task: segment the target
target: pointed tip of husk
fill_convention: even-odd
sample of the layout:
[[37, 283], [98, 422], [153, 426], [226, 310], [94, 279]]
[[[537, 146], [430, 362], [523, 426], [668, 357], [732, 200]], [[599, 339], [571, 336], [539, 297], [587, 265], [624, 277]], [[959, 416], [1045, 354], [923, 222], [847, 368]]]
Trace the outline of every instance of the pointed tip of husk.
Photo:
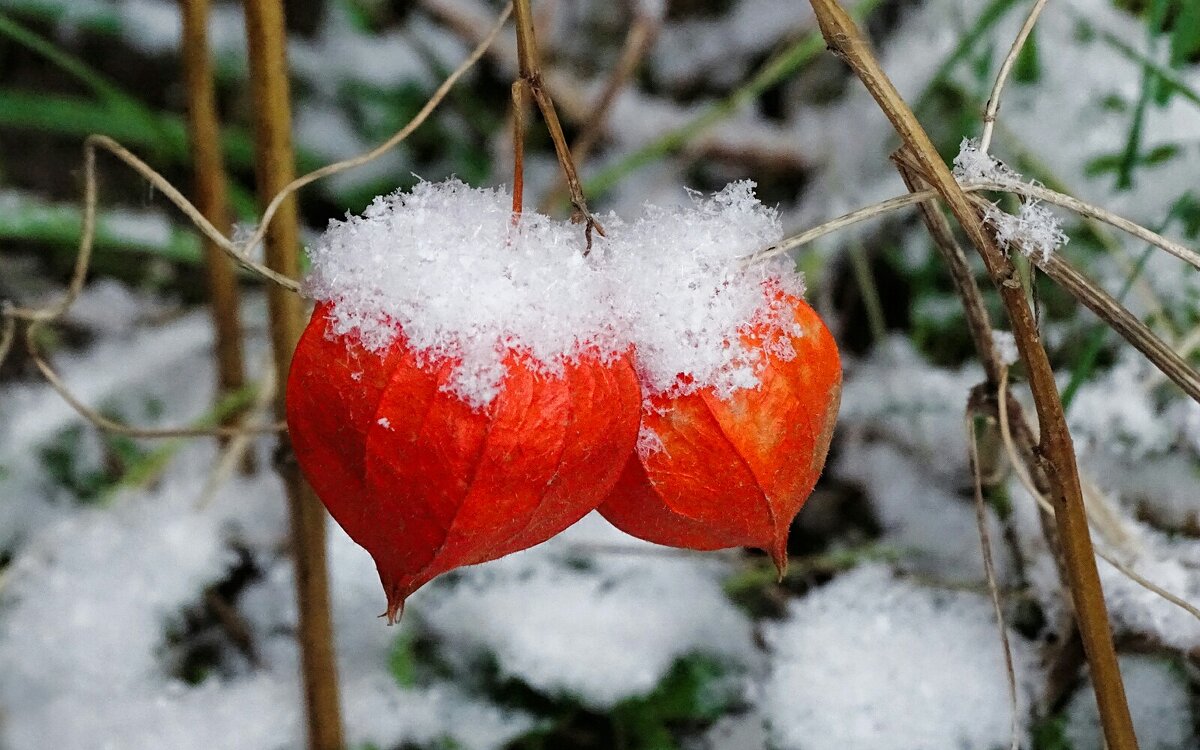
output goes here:
[[387, 624], [390, 626], [395, 625], [403, 616], [405, 601], [404, 597], [389, 595], [388, 607], [386, 612], [379, 617], [387, 617]]
[[777, 582], [782, 583], [786, 575], [788, 566], [787, 537], [786, 533], [779, 536], [770, 552], [771, 557], [774, 563], [778, 573]]

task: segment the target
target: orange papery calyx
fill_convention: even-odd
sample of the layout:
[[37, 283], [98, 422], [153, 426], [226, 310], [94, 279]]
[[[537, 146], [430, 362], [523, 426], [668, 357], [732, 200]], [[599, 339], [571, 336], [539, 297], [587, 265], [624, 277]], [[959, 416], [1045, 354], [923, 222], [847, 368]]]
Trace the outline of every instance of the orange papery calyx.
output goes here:
[[767, 296], [790, 307], [796, 325], [791, 330], [751, 323], [742, 330], [741, 345], [761, 356], [755, 369], [759, 385], [722, 394], [710, 386], [677, 394], [669, 392], [650, 396], [644, 405], [639, 446], [628, 460], [615, 488], [598, 510], [613, 524], [633, 536], [669, 546], [705, 550], [742, 546], [762, 549], [771, 555], [782, 576], [786, 568], [788, 531], [794, 518], [811, 493], [825, 464], [840, 400], [842, 371], [835, 341], [819, 317], [803, 300], [767, 283]]
[[487, 405], [469, 404], [450, 387], [455, 361], [424, 358], [410, 347], [402, 331], [381, 351], [365, 348], [353, 332], [336, 334], [329, 303], [319, 303], [294, 355], [287, 391], [288, 425], [299, 466], [328, 510], [350, 537], [372, 554], [385, 589], [389, 622], [395, 622], [408, 595], [438, 575], [461, 566], [484, 562], [546, 541], [595, 508], [612, 489], [637, 438], [641, 393], [629, 355], [606, 359], [585, 354], [563, 364], [562, 373], [546, 373], [516, 351], [508, 350], [498, 394]]

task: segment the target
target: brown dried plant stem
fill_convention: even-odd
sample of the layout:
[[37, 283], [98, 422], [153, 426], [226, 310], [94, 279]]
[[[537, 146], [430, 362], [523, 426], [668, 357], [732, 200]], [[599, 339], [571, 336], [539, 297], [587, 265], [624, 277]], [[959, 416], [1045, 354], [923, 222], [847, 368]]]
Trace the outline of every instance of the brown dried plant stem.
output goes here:
[[[308, 747], [312, 750], [339, 750], [343, 745], [325, 552], [325, 512], [300, 473], [287, 437], [281, 437], [279, 470], [288, 494], [299, 616], [299, 641], [307, 715]], [[257, 189], [263, 208], [294, 179], [285, 28], [281, 0], [245, 0], [250, 76], [254, 106]], [[268, 291], [271, 336], [277, 382], [285, 384], [294, 350], [305, 324], [301, 298], [273, 285]], [[270, 268], [292, 279], [299, 275], [298, 209], [294, 196], [280, 204], [275, 219], [265, 236], [266, 259]], [[281, 417], [285, 414], [285, 388], [279, 387], [275, 402], [276, 413]]]
[[[518, 100], [524, 97], [517, 95], [516, 88], [521, 87], [528, 91], [541, 112], [555, 149], [556, 155], [564, 174], [575, 211], [575, 219], [586, 223], [586, 233], [589, 249], [593, 230], [604, 235], [603, 227], [597, 222], [588, 209], [576, 168], [552, 100], [543, 85], [537, 48], [530, 0], [516, 0], [513, 4], [516, 26], [518, 53], [518, 80], [514, 90], [514, 108], [519, 112], [521, 108]], [[516, 133], [516, 140], [521, 141], [523, 133]]]
[[[208, 42], [209, 0], [180, 0], [182, 19], [182, 54], [187, 93], [188, 125], [194, 168], [194, 185], [197, 209], [224, 235], [231, 233], [227, 193], [226, 176], [220, 144], [220, 130], [217, 112], [213, 68]], [[205, 277], [214, 332], [219, 397], [240, 390], [245, 383], [243, 348], [239, 315], [240, 297], [235, 267], [216, 243], [206, 237], [203, 242]], [[233, 414], [223, 422], [227, 425], [238, 422], [240, 415]]]
[[[658, 35], [660, 24], [658, 18], [644, 13], [638, 13], [627, 31], [620, 56], [601, 93], [585, 117], [581, 131], [570, 149], [576, 168], [586, 161], [601, 138], [611, 110], [619, 95], [628, 84]], [[543, 211], [548, 211], [555, 205], [567, 198], [567, 187], [565, 179], [546, 194], [541, 205]]]
[[1111, 750], [1134, 750], [1137, 746], [1116, 655], [1092, 547], [1073, 448], [1053, 374], [1035, 320], [1013, 266], [984, 225], [974, 207], [939, 156], [930, 139], [882, 69], [852, 19], [835, 0], [810, 0], [829, 48], [846, 61], [868, 89], [943, 200], [980, 253], [1005, 306], [1028, 376], [1041, 428], [1037, 455], [1051, 484], [1051, 496], [1079, 626], [1091, 671], [1106, 742]]

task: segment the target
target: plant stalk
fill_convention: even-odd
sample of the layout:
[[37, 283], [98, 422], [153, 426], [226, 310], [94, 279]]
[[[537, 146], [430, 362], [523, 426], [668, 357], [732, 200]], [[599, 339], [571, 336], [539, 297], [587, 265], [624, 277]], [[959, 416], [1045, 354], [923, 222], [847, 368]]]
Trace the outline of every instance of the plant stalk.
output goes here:
[[[288, 496], [299, 616], [298, 633], [310, 750], [340, 750], [343, 744], [325, 551], [325, 519], [324, 510], [300, 473], [286, 435], [281, 439], [277, 462]], [[250, 79], [254, 104], [257, 192], [264, 211], [274, 196], [292, 181], [295, 175], [286, 55], [286, 35], [281, 0], [245, 0]], [[305, 324], [301, 297], [273, 284], [267, 291], [276, 382], [286, 384], [292, 356]], [[299, 276], [298, 208], [294, 195], [281, 203], [264, 239], [267, 263], [273, 270], [293, 279]], [[285, 387], [279, 387], [274, 407], [279, 418], [285, 417]]]
[[[208, 44], [209, 0], [180, 0], [182, 20], [182, 52], [188, 104], [188, 127], [193, 156], [195, 205], [219, 232], [228, 236], [231, 225], [229, 213], [226, 176], [220, 142], [220, 127], [217, 113], [213, 67]], [[235, 267], [215, 242], [205, 237], [203, 244], [204, 271], [214, 332], [218, 398], [240, 391], [245, 385], [244, 361], [239, 311], [240, 296]], [[221, 422], [226, 426], [240, 421], [241, 412], [234, 412]], [[242, 466], [248, 469], [253, 465], [251, 459]]]
[[[585, 234], [589, 251], [591, 246], [593, 230], [604, 235], [603, 228], [588, 209], [572, 155], [552, 100], [544, 87], [541, 73], [530, 0], [515, 0], [513, 4], [518, 48], [518, 84], [527, 89], [541, 112], [555, 149], [556, 155], [564, 174], [575, 211], [574, 219], [586, 224]], [[517, 98], [514, 90], [514, 104]]]
[[877, 102], [919, 164], [923, 176], [940, 195], [980, 253], [1005, 306], [1028, 376], [1041, 428], [1037, 457], [1050, 481], [1052, 500], [1078, 623], [1091, 671], [1104, 734], [1110, 750], [1136, 750], [1137, 746], [1116, 655], [1090, 537], [1073, 447], [1052, 370], [1037, 325], [1013, 266], [984, 225], [973, 204], [959, 186], [914, 115], [885, 74], [852, 19], [835, 0], [810, 0], [829, 48], [850, 65]]

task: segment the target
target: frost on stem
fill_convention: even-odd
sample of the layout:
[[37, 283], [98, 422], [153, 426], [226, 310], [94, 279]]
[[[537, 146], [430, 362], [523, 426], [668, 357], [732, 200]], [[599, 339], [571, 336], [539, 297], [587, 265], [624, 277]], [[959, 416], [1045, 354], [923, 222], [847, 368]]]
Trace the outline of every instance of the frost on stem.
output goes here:
[[963, 137], [960, 146], [960, 151], [953, 161], [953, 174], [957, 181], [964, 184], [976, 182], [991, 182], [1004, 183], [1021, 181], [1021, 175], [988, 153], [981, 150], [978, 140]]
[[690, 205], [672, 210], [647, 206], [641, 217], [628, 222], [611, 215], [603, 218], [608, 231], [585, 258], [575, 226], [527, 211], [514, 226], [508, 194], [452, 180], [437, 184], [422, 182], [408, 192], [377, 198], [361, 216], [334, 223], [309, 251], [313, 269], [306, 286], [312, 297], [331, 303], [334, 334], [354, 334], [368, 350], [382, 351], [400, 334], [426, 363], [455, 361], [449, 389], [474, 407], [486, 406], [498, 395], [511, 353], [545, 376], [561, 375], [564, 365], [590, 353], [610, 360], [634, 348], [645, 396], [685, 393], [711, 386], [722, 397], [759, 384], [757, 372], [767, 354], [790, 360], [794, 351], [764, 351], [741, 340], [747, 328], [797, 335], [790, 308], [764, 291], [764, 285], [795, 296], [803, 295], [803, 280], [786, 259], [746, 267], [741, 257], [782, 237], [778, 215], [755, 199], [752, 182], [739, 182], [708, 198], [693, 193]]
[[1022, 203], [1017, 215], [1008, 214], [995, 206], [988, 207], [984, 215], [985, 221], [994, 227], [996, 240], [1005, 251], [1014, 244], [1028, 257], [1047, 260], [1053, 252], [1070, 240], [1062, 230], [1059, 220], [1040, 201], [1030, 200]]
[[[1027, 256], [1045, 260], [1069, 239], [1063, 231], [1059, 220], [1040, 201], [1028, 199], [1021, 206], [1016, 215], [1009, 214], [994, 205], [984, 213], [984, 220], [994, 228], [997, 240], [1002, 248], [1008, 250], [1014, 243]], [[991, 155], [981, 150], [978, 141], [963, 137], [958, 155], [953, 160], [953, 174], [958, 182], [965, 185], [976, 183], [996, 183], [1002, 186], [1022, 183], [1021, 175]]]

